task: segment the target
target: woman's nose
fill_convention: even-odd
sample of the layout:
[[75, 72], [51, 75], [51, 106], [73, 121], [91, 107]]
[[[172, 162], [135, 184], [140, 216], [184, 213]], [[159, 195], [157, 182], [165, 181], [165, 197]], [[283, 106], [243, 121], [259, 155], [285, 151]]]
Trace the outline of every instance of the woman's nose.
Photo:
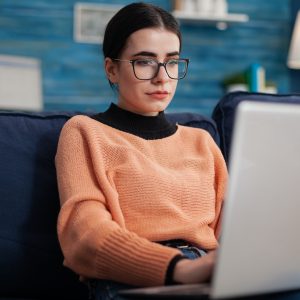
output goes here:
[[159, 68], [157, 75], [152, 79], [156, 82], [165, 82], [169, 80], [170, 79], [167, 73], [166, 69], [164, 65], [160, 65]]

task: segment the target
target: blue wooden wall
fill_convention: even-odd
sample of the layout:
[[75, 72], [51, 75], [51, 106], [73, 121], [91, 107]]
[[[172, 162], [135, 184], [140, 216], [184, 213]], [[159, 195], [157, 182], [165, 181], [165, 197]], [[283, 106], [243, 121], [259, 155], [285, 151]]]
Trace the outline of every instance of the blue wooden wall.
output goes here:
[[[225, 76], [246, 70], [252, 62], [258, 62], [266, 68], [267, 79], [277, 83], [279, 92], [286, 93], [290, 91], [290, 73], [286, 66], [286, 60], [291, 28], [290, 0], [274, 0], [270, 1], [252, 0], [228, 0], [230, 12], [249, 14], [250, 22], [239, 24], [235, 24], [225, 31], [220, 31], [213, 27], [209, 27], [202, 24], [189, 24], [181, 23], [184, 43], [182, 56], [191, 58], [191, 62], [188, 76], [179, 83], [178, 91], [168, 111], [195, 111], [209, 115], [217, 101], [225, 93], [221, 83]], [[43, 90], [44, 106], [46, 110], [66, 110], [97, 111], [105, 109], [116, 97], [110, 89], [104, 76], [102, 60], [101, 45], [77, 43], [73, 40], [73, 7], [77, 0], [0, 0], [0, 54], [8, 54], [35, 57], [42, 60]], [[79, 2], [87, 2], [121, 4], [126, 4], [132, 2], [123, 0], [113, 1], [82, 0]], [[171, 1], [163, 0], [145, 1], [157, 4], [166, 9], [171, 10]]]

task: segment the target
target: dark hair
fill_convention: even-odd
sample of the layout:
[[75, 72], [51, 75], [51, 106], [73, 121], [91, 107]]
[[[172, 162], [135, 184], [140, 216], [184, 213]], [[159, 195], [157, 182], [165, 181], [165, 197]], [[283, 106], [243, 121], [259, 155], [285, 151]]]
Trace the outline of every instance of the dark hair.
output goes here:
[[103, 50], [104, 58], [108, 57], [113, 58], [118, 58], [122, 51], [126, 43], [128, 37], [134, 32], [143, 28], [158, 27], [162, 27], [174, 33], [178, 36], [181, 49], [181, 35], [177, 21], [170, 13], [157, 6], [150, 4], [140, 2], [130, 4], [120, 9], [112, 18], [107, 25], [104, 36], [103, 45]]

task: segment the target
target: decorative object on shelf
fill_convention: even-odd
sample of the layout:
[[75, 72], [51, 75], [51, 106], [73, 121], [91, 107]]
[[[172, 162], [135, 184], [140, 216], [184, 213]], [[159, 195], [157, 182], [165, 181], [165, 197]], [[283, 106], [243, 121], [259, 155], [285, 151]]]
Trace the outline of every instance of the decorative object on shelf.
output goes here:
[[116, 5], [105, 4], [89, 3], [76, 3], [74, 7], [74, 38], [76, 42], [93, 43], [97, 44], [102, 43], [104, 34], [105, 28], [108, 22], [111, 18], [122, 6]]
[[294, 69], [300, 69], [300, 11], [299, 9], [297, 16], [294, 27], [290, 46], [289, 51], [287, 64], [289, 68]]
[[234, 14], [228, 13], [228, 5], [227, 0], [174, 0], [174, 6], [173, 14], [178, 20], [186, 22], [198, 22], [209, 24], [214, 24], [218, 29], [223, 30], [228, 28], [228, 24], [232, 23], [241, 22], [246, 22], [250, 19], [247, 15], [243, 14]]
[[228, 14], [228, 5], [226, 0], [214, 0], [214, 9], [213, 13], [217, 16], [223, 16], [227, 14]]
[[258, 63], [252, 63], [246, 70], [242, 72], [231, 75], [227, 77], [223, 80], [223, 84], [226, 93], [238, 91], [256, 92], [273, 93], [273, 94], [277, 93], [277, 89], [276, 84], [271, 81], [266, 81], [266, 72], [264, 67]]

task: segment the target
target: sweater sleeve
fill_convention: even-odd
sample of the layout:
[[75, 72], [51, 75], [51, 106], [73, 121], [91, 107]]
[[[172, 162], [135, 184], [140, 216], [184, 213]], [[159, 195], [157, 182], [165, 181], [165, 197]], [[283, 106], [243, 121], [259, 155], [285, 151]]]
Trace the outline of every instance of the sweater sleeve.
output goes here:
[[78, 274], [86, 278], [95, 278], [112, 280], [132, 285], [143, 286], [163, 285], [165, 280], [168, 266], [171, 260], [177, 255], [181, 253], [179, 250], [163, 246], [138, 236], [134, 233], [127, 230], [124, 224], [113, 218], [108, 207], [101, 184], [101, 179], [93, 167], [93, 161], [92, 146], [86, 138], [84, 132], [80, 126], [80, 122], [72, 119], [65, 124], [61, 133], [55, 160], [56, 164], [58, 185], [61, 205], [57, 227], [59, 240], [64, 256], [64, 264]]
[[227, 166], [223, 156], [219, 148], [216, 144], [212, 138], [210, 138], [210, 147], [213, 157], [214, 163], [215, 185], [215, 214], [216, 216], [214, 221], [210, 225], [214, 230], [216, 238], [219, 239], [220, 237], [222, 218], [222, 209], [225, 197], [226, 190], [228, 178]]

